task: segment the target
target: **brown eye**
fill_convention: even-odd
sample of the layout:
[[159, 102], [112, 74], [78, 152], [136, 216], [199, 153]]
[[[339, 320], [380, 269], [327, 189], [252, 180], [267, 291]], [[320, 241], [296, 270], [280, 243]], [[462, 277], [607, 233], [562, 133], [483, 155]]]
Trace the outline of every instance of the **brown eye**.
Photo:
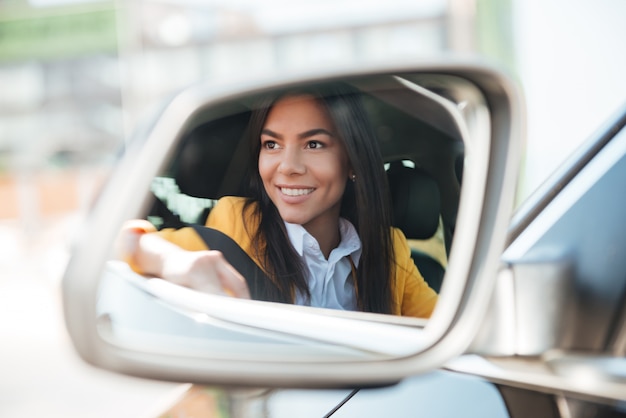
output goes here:
[[276, 142], [274, 141], [269, 140], [264, 142], [263, 141], [262, 147], [267, 149], [272, 150], [276, 148], [277, 146]]
[[313, 141], [309, 141], [307, 144], [307, 148], [314, 149], [318, 149], [323, 147], [323, 145], [321, 142], [314, 140]]

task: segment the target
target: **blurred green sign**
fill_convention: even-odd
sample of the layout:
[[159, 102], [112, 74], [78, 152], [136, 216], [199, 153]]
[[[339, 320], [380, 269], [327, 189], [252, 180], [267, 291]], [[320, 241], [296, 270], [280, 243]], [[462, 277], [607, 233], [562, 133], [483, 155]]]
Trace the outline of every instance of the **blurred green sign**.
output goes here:
[[42, 9], [22, 8], [15, 11], [4, 9], [0, 10], [0, 62], [5, 62], [35, 59], [45, 59], [66, 58], [88, 54], [103, 52], [115, 52], [117, 48], [116, 19], [116, 13], [113, 3], [103, 3], [96, 6], [59, 7]]

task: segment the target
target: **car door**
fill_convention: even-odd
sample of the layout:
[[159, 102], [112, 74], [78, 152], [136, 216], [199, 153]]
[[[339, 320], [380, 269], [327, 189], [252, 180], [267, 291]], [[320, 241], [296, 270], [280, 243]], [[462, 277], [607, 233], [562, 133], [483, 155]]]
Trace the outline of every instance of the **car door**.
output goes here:
[[623, 402], [626, 397], [626, 259], [623, 252], [626, 247], [626, 221], [624, 215], [626, 202], [626, 108], [620, 110], [561, 166], [547, 182], [518, 209], [511, 223], [507, 248], [502, 255], [502, 264], [487, 320], [471, 351], [481, 355], [466, 355], [448, 364], [449, 369], [482, 377], [499, 384], [512, 416], [533, 416], [540, 411], [547, 416], [624, 416]]

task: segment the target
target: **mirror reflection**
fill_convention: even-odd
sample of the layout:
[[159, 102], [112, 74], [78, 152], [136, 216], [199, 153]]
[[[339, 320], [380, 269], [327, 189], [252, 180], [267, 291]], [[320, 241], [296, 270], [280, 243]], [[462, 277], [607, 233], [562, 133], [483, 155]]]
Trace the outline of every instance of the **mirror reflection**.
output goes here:
[[461, 126], [450, 111], [456, 104], [426, 89], [408, 77], [385, 75], [296, 86], [243, 97], [202, 109], [185, 128], [169, 161], [152, 183], [150, 203], [142, 219], [130, 219], [120, 231], [115, 254], [138, 275], [158, 278], [209, 294], [346, 311], [367, 312], [428, 319], [434, 310], [447, 264], [456, 220], [465, 152]]

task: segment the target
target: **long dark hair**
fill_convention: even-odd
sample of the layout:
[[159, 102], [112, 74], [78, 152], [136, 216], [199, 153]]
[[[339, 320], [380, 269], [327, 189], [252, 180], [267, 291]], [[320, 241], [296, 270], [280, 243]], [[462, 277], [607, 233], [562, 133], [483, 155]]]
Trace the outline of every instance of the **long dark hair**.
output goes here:
[[250, 168], [250, 197], [244, 211], [253, 211], [259, 222], [259, 228], [255, 231], [250, 231], [257, 257], [263, 263], [263, 267], [273, 281], [264, 291], [263, 299], [289, 303], [294, 303], [296, 293], [310, 297], [304, 272], [305, 268], [288, 238], [284, 223], [265, 190], [259, 172], [258, 163], [261, 146], [260, 138], [267, 116], [273, 105], [278, 99], [288, 96], [310, 95], [318, 99], [328, 111], [348, 155], [350, 167], [356, 176], [356, 182], [348, 180], [341, 204], [341, 215], [354, 225], [362, 242], [362, 253], [356, 275], [355, 289], [358, 308], [363, 311], [382, 313], [393, 313], [392, 285], [395, 275], [394, 254], [391, 233], [391, 213], [388, 186], [378, 143], [358, 91], [345, 83], [328, 83], [311, 88], [292, 90], [266, 97], [253, 109], [249, 126], [251, 151]]

